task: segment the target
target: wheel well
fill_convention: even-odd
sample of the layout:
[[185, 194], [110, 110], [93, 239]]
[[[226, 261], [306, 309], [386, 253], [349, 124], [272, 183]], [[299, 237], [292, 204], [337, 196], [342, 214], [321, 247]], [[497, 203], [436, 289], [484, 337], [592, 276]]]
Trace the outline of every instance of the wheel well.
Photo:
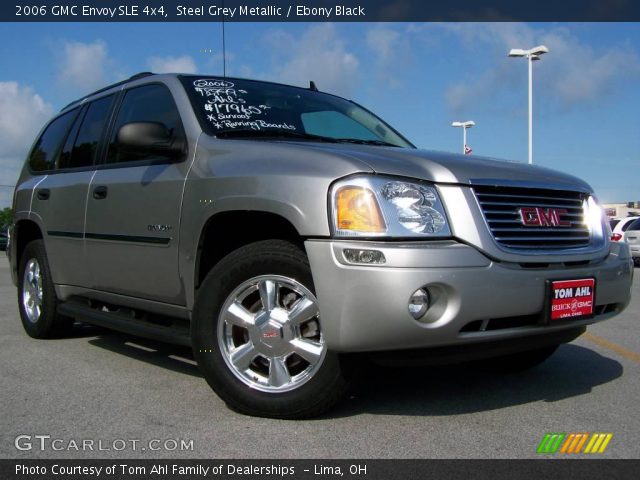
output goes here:
[[32, 241], [38, 239], [42, 239], [43, 237], [42, 233], [38, 225], [34, 222], [27, 220], [21, 220], [16, 223], [13, 230], [13, 236], [12, 241], [15, 241], [15, 252], [16, 266], [20, 264], [20, 260], [23, 252], [27, 244]]
[[197, 289], [208, 273], [221, 259], [234, 250], [250, 243], [262, 240], [273, 239], [287, 240], [299, 246], [304, 250], [304, 241], [295, 228], [288, 220], [276, 214], [256, 211], [231, 211], [217, 214], [210, 218], [203, 228], [198, 246], [195, 276], [195, 285]]

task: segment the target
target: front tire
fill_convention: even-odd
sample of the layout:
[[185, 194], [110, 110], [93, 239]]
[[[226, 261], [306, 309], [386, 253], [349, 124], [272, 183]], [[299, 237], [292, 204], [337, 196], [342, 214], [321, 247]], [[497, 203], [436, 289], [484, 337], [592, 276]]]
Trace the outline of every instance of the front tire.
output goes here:
[[328, 350], [321, 331], [321, 322], [310, 269], [306, 255], [296, 245], [280, 240], [267, 240], [241, 247], [220, 261], [209, 273], [200, 287], [194, 307], [192, 323], [192, 336], [194, 355], [209, 385], [232, 409], [245, 414], [265, 417], [295, 419], [317, 416], [330, 408], [340, 400], [346, 392], [347, 384], [339, 356]]
[[73, 327], [74, 320], [57, 314], [58, 301], [53, 283], [43, 240], [34, 240], [26, 245], [20, 260], [19, 271], [18, 295], [19, 311], [23, 326], [27, 334], [34, 338], [53, 338], [67, 335]]

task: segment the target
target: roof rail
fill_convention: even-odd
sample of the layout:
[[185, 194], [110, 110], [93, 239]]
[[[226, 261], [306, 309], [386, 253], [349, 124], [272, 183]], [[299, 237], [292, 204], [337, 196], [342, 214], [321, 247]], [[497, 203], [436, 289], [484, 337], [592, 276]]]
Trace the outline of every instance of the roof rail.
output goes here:
[[81, 102], [85, 99], [92, 96], [115, 87], [122, 85], [130, 81], [151, 76], [156, 74], [150, 72], [139, 72], [124, 80], [114, 83], [95, 91], [88, 94], [70, 103], [61, 109], [62, 112], [72, 106]]

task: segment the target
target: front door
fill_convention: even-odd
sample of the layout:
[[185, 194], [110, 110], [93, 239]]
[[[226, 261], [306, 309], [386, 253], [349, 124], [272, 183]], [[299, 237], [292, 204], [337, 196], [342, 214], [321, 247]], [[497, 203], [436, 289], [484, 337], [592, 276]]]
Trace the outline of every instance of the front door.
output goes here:
[[188, 170], [188, 165], [184, 158], [177, 161], [148, 152], [131, 152], [121, 147], [117, 141], [117, 133], [123, 125], [133, 122], [160, 122], [175, 136], [185, 136], [177, 108], [168, 87], [160, 84], [149, 84], [127, 90], [117, 113], [109, 142], [105, 163], [96, 172], [89, 187], [85, 236], [87, 259], [92, 279], [92, 289], [178, 305], [185, 305], [185, 295], [179, 275], [178, 260], [179, 227], [183, 186]]

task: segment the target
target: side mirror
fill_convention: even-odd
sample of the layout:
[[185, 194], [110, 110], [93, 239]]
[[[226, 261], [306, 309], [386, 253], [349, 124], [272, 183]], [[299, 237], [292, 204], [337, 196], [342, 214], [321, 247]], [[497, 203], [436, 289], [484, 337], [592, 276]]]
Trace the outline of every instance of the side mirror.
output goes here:
[[131, 122], [123, 125], [119, 130], [116, 138], [119, 147], [126, 151], [142, 154], [166, 156], [175, 159], [182, 156], [185, 152], [185, 148], [184, 139], [174, 137], [171, 132], [163, 123], [157, 122]]

